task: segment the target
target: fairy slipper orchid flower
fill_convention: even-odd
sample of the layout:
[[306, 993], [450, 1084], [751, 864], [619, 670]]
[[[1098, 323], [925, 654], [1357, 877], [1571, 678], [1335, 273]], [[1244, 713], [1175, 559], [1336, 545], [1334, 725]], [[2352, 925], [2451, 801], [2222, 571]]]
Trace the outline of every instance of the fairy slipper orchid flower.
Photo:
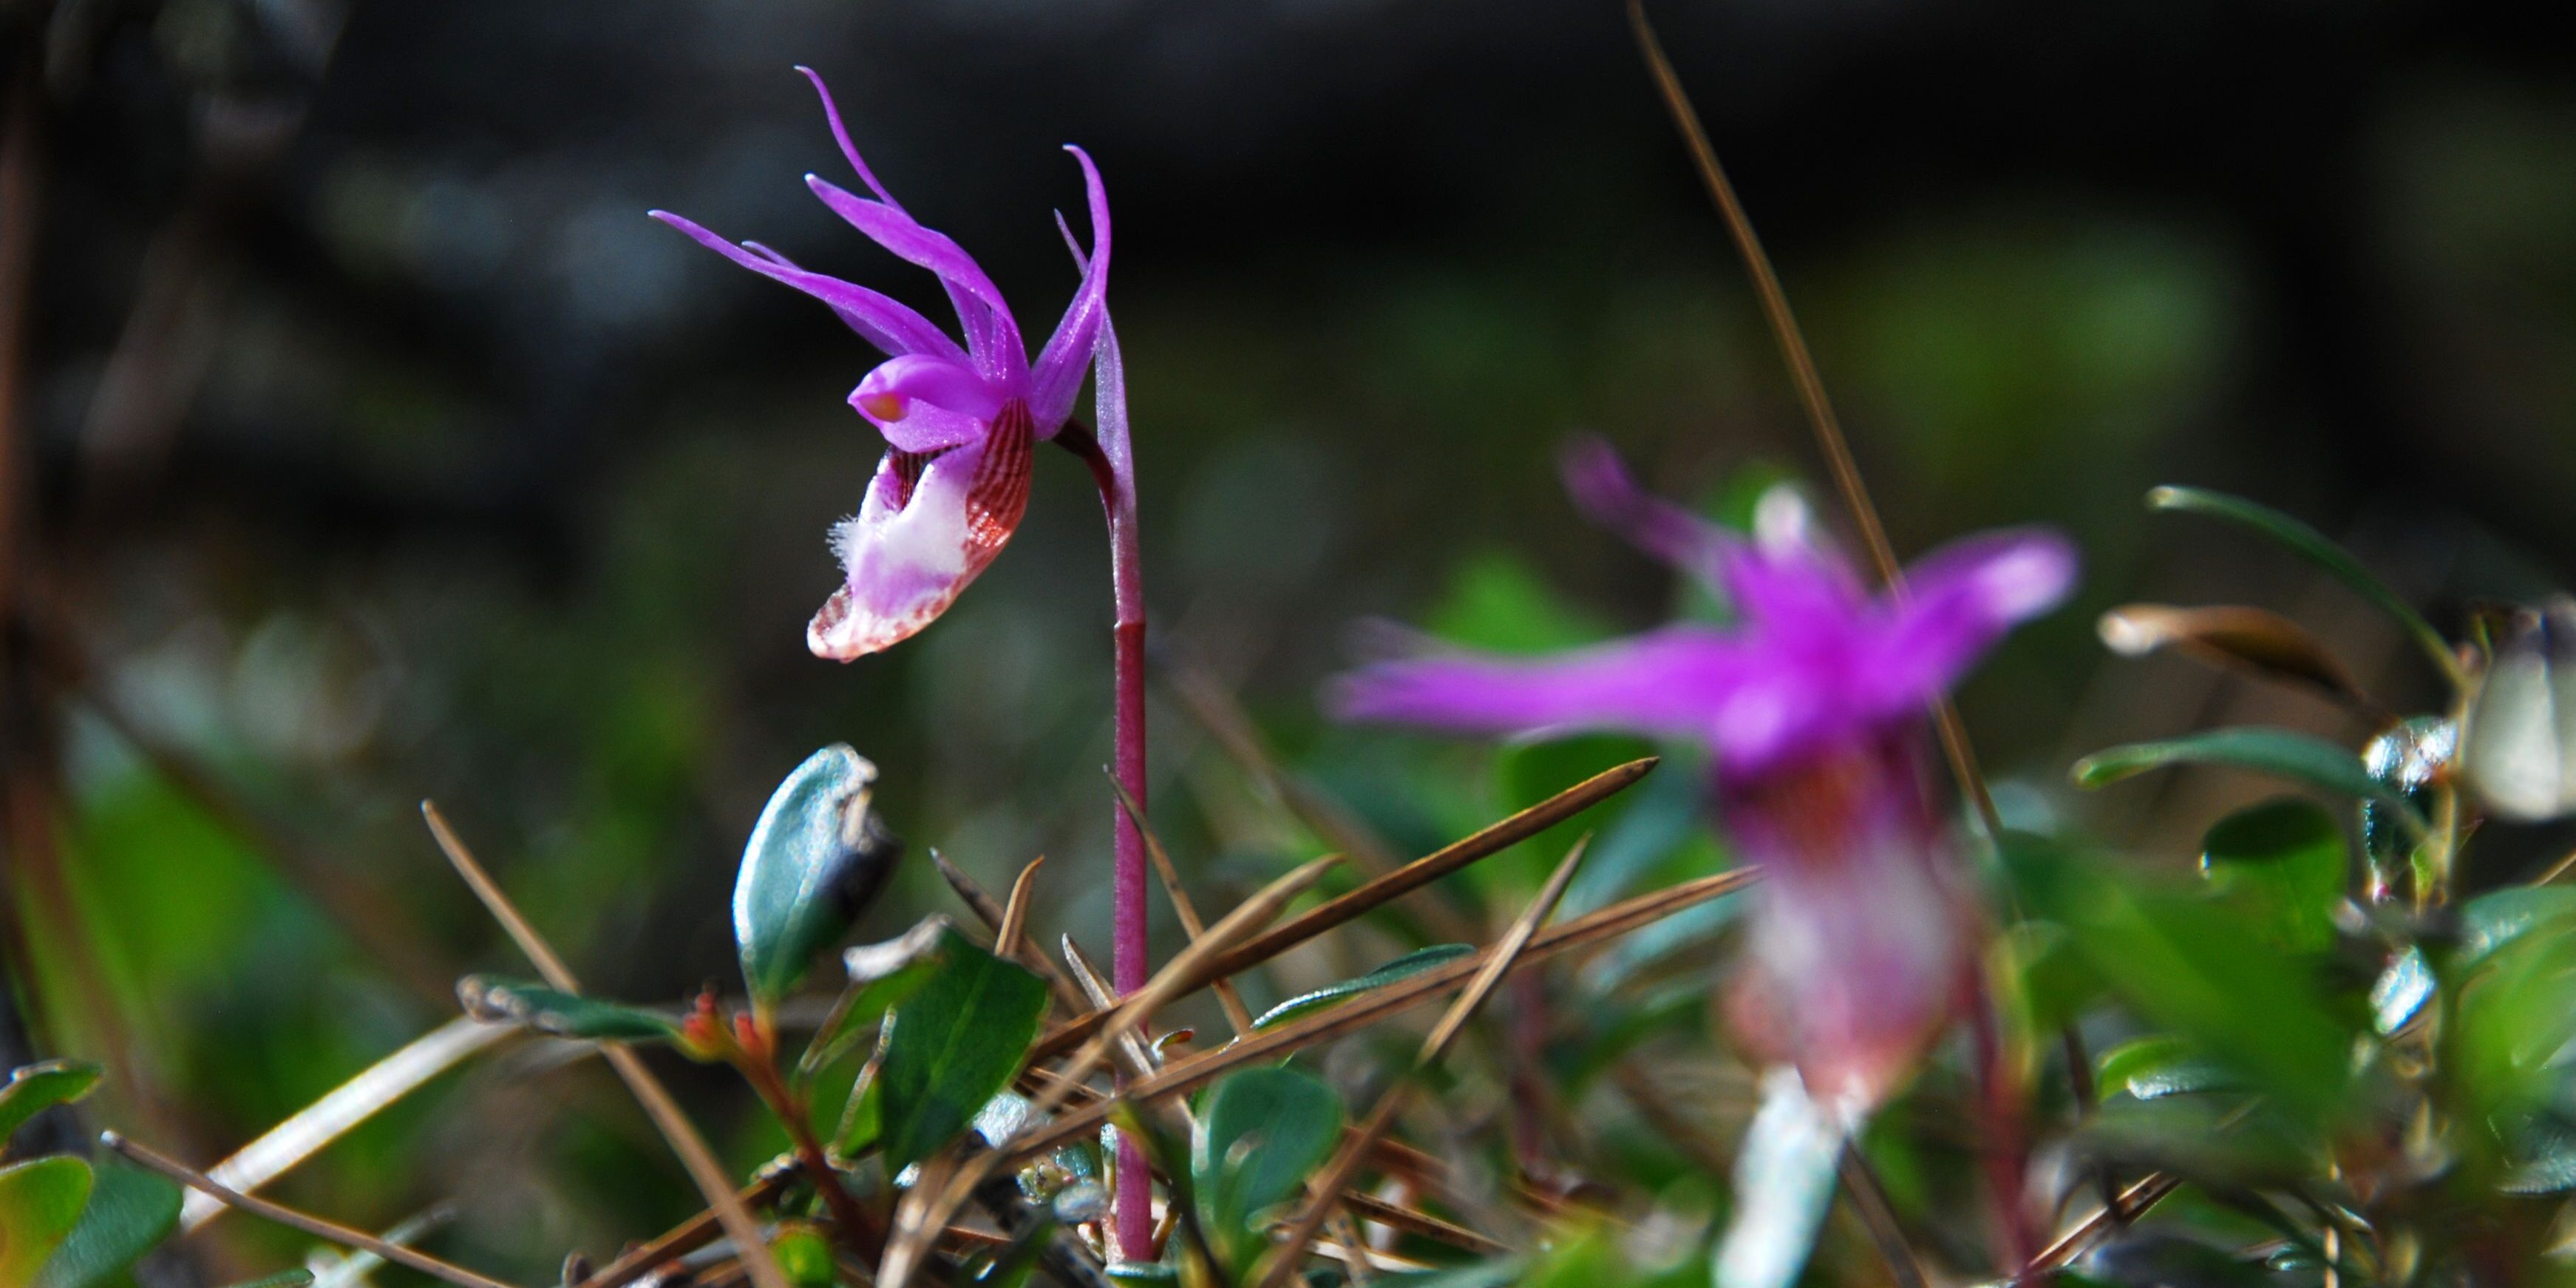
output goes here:
[[916, 311], [871, 288], [807, 270], [759, 243], [734, 244], [688, 219], [658, 210], [652, 215], [734, 262], [822, 301], [889, 359], [866, 374], [849, 396], [850, 405], [882, 434], [888, 446], [856, 514], [835, 526], [831, 543], [846, 577], [808, 626], [807, 643], [817, 656], [844, 661], [883, 650], [926, 627], [997, 556], [1023, 517], [1032, 469], [1032, 443], [1053, 438], [1064, 428], [1103, 331], [1110, 244], [1107, 200], [1097, 168], [1081, 149], [1068, 147], [1084, 174], [1093, 239], [1073, 301], [1034, 360], [1028, 357], [1018, 323], [997, 287], [962, 247], [910, 216], [864, 163], [820, 77], [809, 71], [842, 152], [873, 200], [809, 174], [806, 185], [832, 210], [880, 246], [938, 276], [959, 317], [962, 344]]
[[1523, 737], [1602, 729], [1699, 742], [1712, 753], [1715, 805], [1741, 851], [1765, 873], [1728, 1014], [1740, 1040], [1765, 1061], [1794, 1062], [1814, 1099], [1862, 1112], [1883, 1100], [1953, 1014], [1972, 980], [1976, 927], [1931, 796], [1924, 750], [1927, 709], [2009, 628], [2058, 604], [2075, 580], [2072, 547], [2056, 534], [2028, 529], [1975, 536], [1927, 556], [1907, 571], [1903, 591], [1871, 595], [1848, 561], [1816, 532], [1795, 492], [1778, 488], [1761, 499], [1749, 540], [1640, 490], [1605, 443], [1584, 440], [1564, 459], [1568, 491], [1593, 519], [1719, 592], [1739, 615], [1730, 628], [1686, 623], [1550, 657], [1510, 658], [1433, 649], [1368, 666], [1333, 681], [1326, 700], [1341, 718]]

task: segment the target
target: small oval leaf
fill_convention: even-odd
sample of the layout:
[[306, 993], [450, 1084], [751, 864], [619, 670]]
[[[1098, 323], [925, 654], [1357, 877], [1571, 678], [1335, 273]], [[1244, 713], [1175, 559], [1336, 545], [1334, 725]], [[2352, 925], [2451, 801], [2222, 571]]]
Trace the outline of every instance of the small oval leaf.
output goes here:
[[484, 1022], [516, 1024], [560, 1037], [597, 1041], [672, 1040], [680, 1035], [680, 1022], [675, 1017], [647, 1009], [584, 997], [530, 981], [494, 975], [473, 975], [459, 980], [457, 990], [460, 1006], [467, 1015]]
[[2243, 726], [2210, 730], [2166, 741], [2125, 745], [2100, 751], [2077, 762], [2071, 776], [2082, 787], [2095, 788], [2156, 769], [2189, 764], [2226, 765], [2296, 781], [2350, 797], [2380, 801], [2388, 806], [2392, 815], [2419, 836], [2429, 830], [2424, 819], [2403, 794], [2371, 777], [2357, 754], [2322, 739], [2274, 728]]
[[92, 1189], [93, 1172], [85, 1160], [67, 1155], [54, 1155], [0, 1169], [0, 1284], [31, 1284], [40, 1268], [76, 1225]]
[[2335, 937], [2333, 912], [2348, 887], [2349, 856], [2342, 828], [2322, 807], [2301, 798], [2281, 797], [2230, 814], [2210, 829], [2203, 840], [2202, 870], [2214, 888], [2257, 920], [2273, 944], [2297, 952], [2318, 952], [2331, 946]]
[[183, 1196], [179, 1186], [161, 1176], [132, 1167], [112, 1164], [99, 1167], [77, 1225], [42, 1267], [33, 1288], [88, 1288], [111, 1281], [161, 1242], [176, 1226]]
[[1340, 1138], [1346, 1114], [1339, 1096], [1321, 1080], [1292, 1068], [1272, 1066], [1240, 1070], [1216, 1084], [1200, 1108], [1192, 1135], [1189, 1163], [1201, 1225], [1234, 1265], [1245, 1265], [1266, 1239], [1258, 1227], [1259, 1214], [1301, 1192], [1304, 1181], [1328, 1157]]
[[746, 845], [733, 897], [734, 928], [744, 978], [756, 1006], [768, 1007], [794, 986], [818, 951], [847, 931], [888, 880], [903, 847], [870, 808], [876, 767], [846, 745], [834, 744], [815, 753], [788, 775], [771, 796]]
[[0, 1145], [4, 1145], [15, 1132], [38, 1113], [54, 1105], [76, 1102], [88, 1094], [97, 1084], [104, 1070], [100, 1065], [86, 1061], [48, 1060], [12, 1069], [7, 1082], [0, 1085]]
[[308, 1288], [316, 1282], [313, 1272], [307, 1269], [299, 1268], [281, 1272], [255, 1280], [230, 1286], [230, 1288]]
[[1365, 975], [1290, 998], [1269, 1009], [1254, 1021], [1256, 1031], [1282, 1024], [1360, 994], [1404, 980], [1475, 952], [1473, 947], [1462, 943], [1429, 946], [1389, 961]]
[[2576, 917], [2576, 886], [2520, 886], [2494, 891], [2468, 900], [2458, 908], [2461, 925], [2460, 945], [2453, 960], [2454, 970], [2463, 970], [2534, 929]]
[[2125, 1092], [2137, 1100], [2159, 1099], [2166, 1096], [2240, 1087], [2243, 1082], [2198, 1052], [2188, 1041], [2171, 1035], [2154, 1035], [2125, 1042], [2103, 1053], [2099, 1060], [2098, 1083], [2105, 1092]]
[[874, 1085], [881, 1090], [881, 1147], [889, 1174], [897, 1173], [957, 1138], [1016, 1073], [1040, 1027], [1048, 1001], [1047, 987], [1038, 977], [950, 933], [933, 973], [888, 1013], [880, 1071]]

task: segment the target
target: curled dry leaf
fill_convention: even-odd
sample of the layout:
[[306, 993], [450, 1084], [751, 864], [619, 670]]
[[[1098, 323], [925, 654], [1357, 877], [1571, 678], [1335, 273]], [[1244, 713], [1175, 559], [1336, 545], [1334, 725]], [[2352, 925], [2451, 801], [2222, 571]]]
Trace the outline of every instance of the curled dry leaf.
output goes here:
[[2138, 657], [2169, 647], [2209, 664], [2320, 691], [2333, 700], [2367, 712], [2379, 708], [2322, 640], [2289, 618], [2266, 609], [2240, 605], [2184, 606], [2135, 602], [2105, 611], [2097, 626], [2104, 645], [2121, 656]]

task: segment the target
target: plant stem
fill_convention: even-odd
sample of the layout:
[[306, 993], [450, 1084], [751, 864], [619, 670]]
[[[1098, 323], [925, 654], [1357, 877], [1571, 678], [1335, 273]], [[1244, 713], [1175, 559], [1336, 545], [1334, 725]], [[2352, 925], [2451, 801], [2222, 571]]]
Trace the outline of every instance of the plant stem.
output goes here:
[[[1100, 493], [1108, 523], [1115, 611], [1113, 630], [1114, 709], [1113, 776], [1140, 814], [1146, 803], [1145, 623], [1141, 557], [1132, 480], [1120, 476], [1093, 433], [1079, 424], [1068, 424], [1055, 439], [1085, 460]], [[1123, 810], [1114, 810], [1114, 837], [1112, 986], [1122, 998], [1145, 986], [1150, 974], [1147, 911], [1147, 854], [1138, 821]], [[1151, 1175], [1140, 1144], [1122, 1134], [1118, 1150], [1113, 1207], [1116, 1252], [1123, 1258], [1144, 1258], [1152, 1234]]]
[[741, 1052], [735, 1063], [786, 1130], [799, 1161], [827, 1205], [846, 1249], [872, 1262], [883, 1254], [883, 1233], [844, 1186], [813, 1131], [805, 1104], [785, 1086], [769, 1050]]

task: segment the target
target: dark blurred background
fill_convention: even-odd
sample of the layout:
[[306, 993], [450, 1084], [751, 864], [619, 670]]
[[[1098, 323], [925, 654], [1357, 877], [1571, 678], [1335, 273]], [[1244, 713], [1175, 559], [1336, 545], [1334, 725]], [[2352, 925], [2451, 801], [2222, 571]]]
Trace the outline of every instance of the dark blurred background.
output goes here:
[[[881, 765], [888, 820], [994, 886], [1044, 852], [1042, 924], [1106, 950], [1107, 584], [1099, 510], [1073, 460], [1045, 454], [1026, 526], [994, 569], [918, 641], [846, 667], [807, 656], [802, 623], [836, 583], [823, 532], [855, 506], [881, 446], [841, 399], [876, 356], [811, 301], [731, 267], [643, 215], [661, 206], [943, 312], [929, 280], [838, 223], [798, 180], [847, 176], [797, 62], [826, 75], [875, 169], [914, 212], [975, 252], [1041, 336], [1074, 283], [1049, 212], [1081, 205], [1067, 140], [1099, 159], [1117, 218], [1111, 297], [1127, 345], [1153, 618], [1166, 674], [1239, 698], [1279, 757], [1408, 847], [1508, 807], [1482, 750], [1322, 727], [1312, 697], [1356, 617], [1381, 614], [1498, 644], [1540, 645], [1644, 626], [1677, 600], [1667, 572], [1580, 523], [1555, 485], [1552, 448], [1577, 427], [1607, 433], [1658, 487], [1726, 511], [1763, 479], [1820, 477], [1772, 345], [1612, 2], [953, 0], [941, 4], [21, 0], [4, 8], [9, 86], [0, 225], [0, 435], [5, 435], [6, 843], [20, 1050], [110, 1058], [117, 1073], [96, 1114], [199, 1161], [218, 1157], [452, 1013], [444, 982], [467, 969], [525, 970], [437, 856], [414, 810], [433, 796], [600, 992], [666, 1002], [731, 971], [724, 901], [739, 845], [770, 786], [816, 745], [848, 740]], [[2079, 801], [2060, 785], [2072, 754], [2225, 718], [2363, 733], [2325, 705], [2255, 692], [2173, 662], [2105, 660], [2091, 617], [2123, 599], [2264, 602], [2314, 625], [2396, 707], [2432, 696], [2420, 662], [2351, 598], [2239, 534], [2142, 512], [2145, 487], [2180, 480], [2237, 490], [2312, 518], [2454, 624], [2470, 602], [2564, 583], [2576, 514], [2576, 19], [2563, 8], [2369, 0], [1661, 0], [1649, 7], [1776, 257], [1902, 552], [1999, 522], [2062, 524], [2088, 554], [2084, 599], [2004, 649], [1963, 695], [1969, 723], [2017, 820], [2074, 820], [2173, 859], [2240, 784], [2142, 785]], [[446, 1079], [289, 1177], [280, 1194], [378, 1227], [458, 1193], [476, 1240], [535, 1267], [574, 1244], [601, 1252], [691, 1209], [687, 1182], [609, 1078], [504, 1065]], [[1166, 687], [1154, 707], [1156, 821], [1211, 892], [1238, 891], [1321, 846]], [[714, 1133], [746, 1164], [771, 1150], [739, 1095], [674, 1067]], [[954, 902], [919, 861], [869, 919], [872, 934]], [[285, 1245], [235, 1217], [217, 1260]]]

